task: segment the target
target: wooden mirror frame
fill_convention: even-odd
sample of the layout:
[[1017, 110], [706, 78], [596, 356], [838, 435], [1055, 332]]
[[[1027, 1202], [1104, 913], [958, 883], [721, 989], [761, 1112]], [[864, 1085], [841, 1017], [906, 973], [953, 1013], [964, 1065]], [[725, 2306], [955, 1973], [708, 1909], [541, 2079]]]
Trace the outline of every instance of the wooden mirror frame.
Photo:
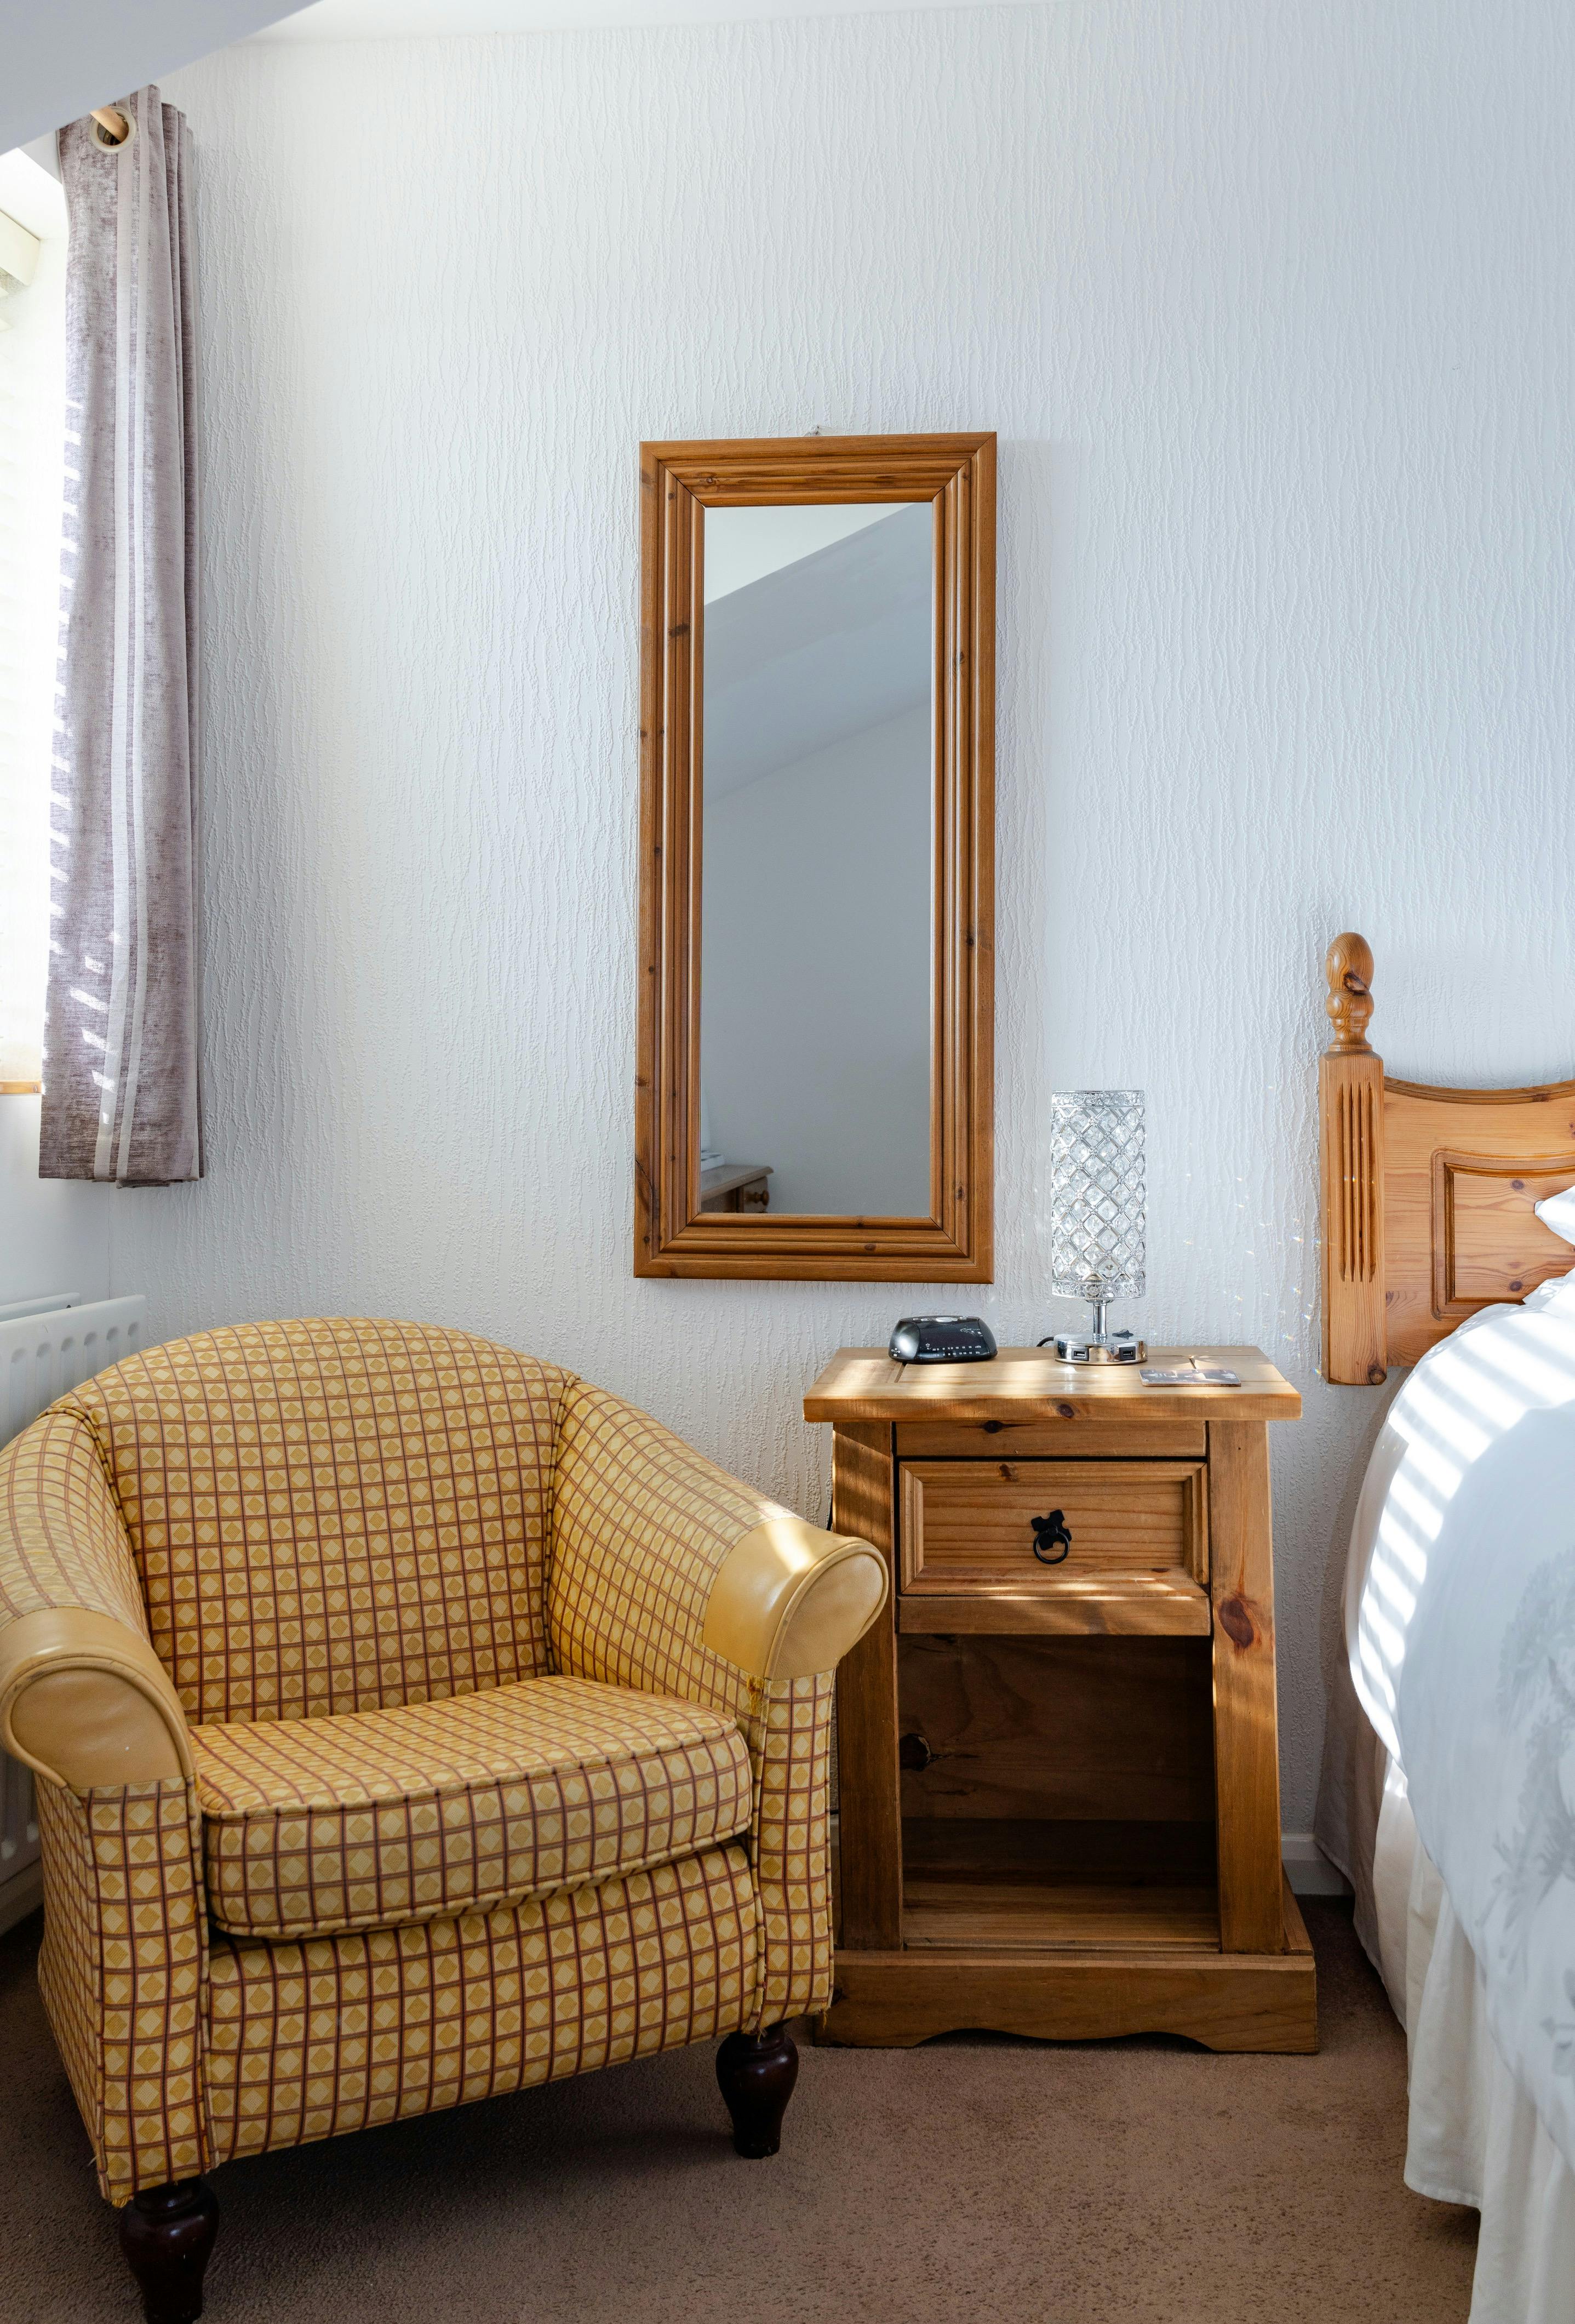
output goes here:
[[[641, 446], [641, 785], [634, 1273], [638, 1276], [972, 1282], [992, 1279], [994, 564], [995, 436], [991, 434], [649, 443]], [[929, 1217], [700, 1213], [698, 1189], [704, 540], [705, 506], [929, 501], [935, 504], [934, 822], [930, 1163]]]

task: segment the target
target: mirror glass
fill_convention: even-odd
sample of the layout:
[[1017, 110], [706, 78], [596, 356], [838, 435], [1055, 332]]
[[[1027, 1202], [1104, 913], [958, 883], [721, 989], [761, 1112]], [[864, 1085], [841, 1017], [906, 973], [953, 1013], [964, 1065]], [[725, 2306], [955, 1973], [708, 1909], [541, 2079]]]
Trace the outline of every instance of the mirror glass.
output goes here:
[[703, 783], [701, 1017], [701, 1209], [920, 1217], [930, 1215], [935, 517], [929, 502], [707, 507], [704, 515]]

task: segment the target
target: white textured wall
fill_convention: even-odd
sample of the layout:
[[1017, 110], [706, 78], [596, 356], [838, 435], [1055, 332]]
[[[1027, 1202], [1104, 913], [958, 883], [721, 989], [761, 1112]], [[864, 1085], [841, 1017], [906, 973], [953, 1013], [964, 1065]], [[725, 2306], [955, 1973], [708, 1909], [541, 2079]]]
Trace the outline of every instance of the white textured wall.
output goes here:
[[1152, 1113], [1149, 1336], [1258, 1341], [1304, 1388], [1308, 1416], [1276, 1443], [1286, 1822], [1310, 1821], [1335, 1552], [1376, 1401], [1316, 1382], [1313, 1093], [1323, 945], [1354, 924], [1377, 948], [1380, 1040], [1397, 1071], [1488, 1081], [1571, 1069], [1575, 183], [1567, 155], [1575, 22], [1565, 0], [1211, 0], [1139, 6], [1076, 5], [450, 43], [242, 49], [170, 79], [198, 136], [207, 480], [207, 1182], [116, 1198], [115, 1285], [151, 1292], [153, 1329], [336, 1306], [452, 1320], [557, 1357], [637, 1399], [808, 1514], [824, 1508], [825, 1443], [798, 1419], [800, 1390], [837, 1342], [876, 1340], [917, 1290], [635, 1282], [630, 1262], [636, 758], [636, 444], [640, 437], [995, 426], [1001, 434], [998, 1286], [980, 1301], [1009, 1340], [1053, 1323], [1034, 1208], [1047, 1089], [1086, 1083], [1146, 1086]]
[[41, 1099], [34, 1097], [0, 1097], [0, 1305], [57, 1292], [76, 1292], [89, 1300], [108, 1296], [114, 1191], [106, 1187], [41, 1180], [38, 1176]]

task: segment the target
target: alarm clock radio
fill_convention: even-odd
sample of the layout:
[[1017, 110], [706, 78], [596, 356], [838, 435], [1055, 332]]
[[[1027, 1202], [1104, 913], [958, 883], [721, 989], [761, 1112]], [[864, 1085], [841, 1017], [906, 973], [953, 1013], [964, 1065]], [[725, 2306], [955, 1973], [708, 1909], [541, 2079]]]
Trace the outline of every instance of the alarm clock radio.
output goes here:
[[987, 1324], [980, 1318], [944, 1314], [902, 1318], [891, 1333], [889, 1348], [890, 1358], [901, 1363], [938, 1363], [986, 1360], [997, 1356], [997, 1344]]

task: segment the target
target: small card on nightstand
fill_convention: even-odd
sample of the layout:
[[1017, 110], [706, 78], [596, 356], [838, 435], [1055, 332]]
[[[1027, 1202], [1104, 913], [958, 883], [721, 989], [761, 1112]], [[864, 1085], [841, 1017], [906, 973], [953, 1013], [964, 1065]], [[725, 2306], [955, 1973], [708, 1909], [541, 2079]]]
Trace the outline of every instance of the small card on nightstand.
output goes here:
[[1223, 1387], [1239, 1387], [1241, 1383], [1239, 1374], [1227, 1367], [1194, 1364], [1183, 1367], [1166, 1367], [1150, 1366], [1140, 1368], [1139, 1377], [1147, 1384], [1159, 1387], [1203, 1385]]

